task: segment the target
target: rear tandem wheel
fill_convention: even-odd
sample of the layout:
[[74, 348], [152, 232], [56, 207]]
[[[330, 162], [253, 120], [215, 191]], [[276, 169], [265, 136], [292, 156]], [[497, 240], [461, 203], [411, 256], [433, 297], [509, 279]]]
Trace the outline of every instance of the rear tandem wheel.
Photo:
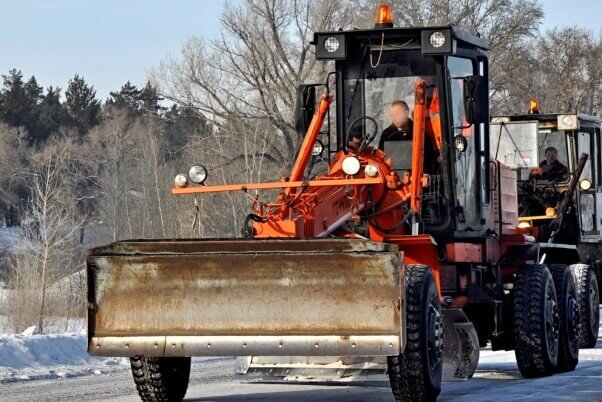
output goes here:
[[591, 266], [586, 264], [573, 264], [570, 268], [574, 276], [577, 289], [577, 299], [579, 307], [579, 344], [580, 348], [592, 348], [596, 345], [599, 332], [599, 304], [600, 300], [599, 287], [595, 273]]
[[547, 265], [531, 265], [519, 270], [516, 274], [514, 289], [514, 332], [515, 354], [520, 373], [526, 378], [540, 377], [550, 375], [556, 370], [558, 362], [558, 347], [560, 324], [559, 309], [553, 280]]
[[579, 340], [578, 336], [579, 324], [579, 320], [577, 294], [577, 290], [572, 272], [566, 265], [560, 264], [550, 264], [549, 268], [553, 278], [559, 307], [560, 323], [558, 361], [558, 372], [573, 371], [578, 363], [579, 349]]

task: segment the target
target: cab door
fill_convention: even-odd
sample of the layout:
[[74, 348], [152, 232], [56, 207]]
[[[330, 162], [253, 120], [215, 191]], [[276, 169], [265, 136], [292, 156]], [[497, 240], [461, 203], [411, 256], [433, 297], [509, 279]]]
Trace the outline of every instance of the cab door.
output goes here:
[[602, 227], [602, 176], [600, 170], [600, 156], [599, 152], [600, 146], [599, 130], [591, 130], [585, 129], [577, 133], [577, 150], [576, 161], [582, 153], [588, 154], [589, 158], [581, 175], [578, 188], [579, 220], [582, 238], [597, 237], [600, 235]]

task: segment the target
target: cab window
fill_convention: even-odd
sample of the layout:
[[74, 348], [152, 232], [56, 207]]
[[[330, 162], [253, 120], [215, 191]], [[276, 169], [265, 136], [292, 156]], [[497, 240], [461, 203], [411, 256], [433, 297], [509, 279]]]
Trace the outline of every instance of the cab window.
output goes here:
[[451, 56], [447, 60], [451, 100], [451, 117], [453, 137], [462, 136], [466, 139], [467, 145], [464, 152], [456, 152], [456, 196], [459, 209], [458, 221], [468, 223], [480, 221], [480, 202], [478, 202], [480, 195], [478, 183], [479, 164], [475, 131], [475, 126], [467, 123], [464, 105], [464, 78], [474, 74], [473, 60]]

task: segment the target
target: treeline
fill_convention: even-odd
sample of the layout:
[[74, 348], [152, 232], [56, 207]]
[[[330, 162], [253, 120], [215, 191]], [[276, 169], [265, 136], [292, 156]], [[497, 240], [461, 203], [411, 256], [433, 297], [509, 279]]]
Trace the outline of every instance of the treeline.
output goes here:
[[34, 76], [24, 80], [21, 71], [13, 70], [3, 76], [3, 85], [0, 91], [0, 226], [12, 226], [13, 241], [0, 250], [0, 279], [8, 288], [8, 296], [0, 306], [0, 315], [7, 314], [9, 330], [18, 331], [35, 324], [43, 331], [50, 325], [68, 326], [69, 320], [83, 315], [85, 288], [82, 273], [85, 248], [125, 238], [189, 237], [196, 233], [190, 224], [194, 218], [191, 207], [170, 196], [168, 191], [176, 172], [185, 171], [195, 157], [194, 149], [211, 133], [209, 125], [200, 112], [186, 105], [167, 104], [150, 83], [140, 88], [128, 82], [103, 102], [97, 99], [95, 89], [79, 76], [72, 77], [64, 94], [59, 87], [49, 86], [44, 91]]
[[[153, 129], [161, 138], [162, 160], [175, 160], [181, 155], [189, 136], [208, 132], [207, 124], [202, 115], [192, 108], [174, 104], [170, 107], [166, 107], [156, 88], [148, 82], [142, 89], [128, 82], [118, 90], [110, 93], [109, 98], [103, 102], [97, 99], [94, 87], [88, 84], [83, 77], [76, 75], [68, 82], [67, 88], [63, 93], [60, 87], [50, 86], [44, 90], [33, 75], [26, 80], [20, 70], [13, 70], [2, 76], [3, 84], [0, 90], [0, 141], [2, 145], [4, 167], [0, 181], [0, 223], [16, 227], [27, 210], [28, 204], [31, 200], [31, 192], [27, 184], [28, 169], [33, 167], [32, 157], [50, 144], [69, 141], [82, 152], [95, 139], [89, 135], [92, 130], [103, 131], [117, 120], [123, 121], [125, 129], [141, 124], [151, 124]], [[88, 177], [88, 183], [77, 183], [85, 188], [95, 187], [95, 175]], [[80, 155], [83, 159], [99, 157], [92, 155]], [[84, 212], [88, 214], [95, 212], [87, 208]]]

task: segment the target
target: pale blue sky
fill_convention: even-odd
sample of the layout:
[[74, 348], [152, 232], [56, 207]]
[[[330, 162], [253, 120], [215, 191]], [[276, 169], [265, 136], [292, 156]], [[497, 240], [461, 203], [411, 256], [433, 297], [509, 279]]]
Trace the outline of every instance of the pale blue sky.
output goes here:
[[[149, 68], [158, 64], [168, 54], [177, 55], [183, 41], [191, 35], [213, 36], [218, 32], [220, 11], [224, 0], [174, 0], [170, 1], [140, 0], [0, 0], [0, 74], [4, 74], [13, 68], [21, 69], [25, 76], [35, 75], [42, 86], [56, 85], [66, 89], [68, 79], [77, 72], [96, 88], [101, 99], [107, 98], [109, 92], [117, 89], [128, 80], [142, 86]], [[542, 28], [546, 29], [557, 25], [579, 25], [601, 33], [602, 0], [541, 0], [547, 17]]]

